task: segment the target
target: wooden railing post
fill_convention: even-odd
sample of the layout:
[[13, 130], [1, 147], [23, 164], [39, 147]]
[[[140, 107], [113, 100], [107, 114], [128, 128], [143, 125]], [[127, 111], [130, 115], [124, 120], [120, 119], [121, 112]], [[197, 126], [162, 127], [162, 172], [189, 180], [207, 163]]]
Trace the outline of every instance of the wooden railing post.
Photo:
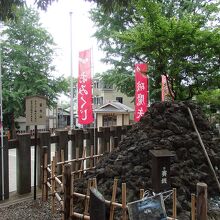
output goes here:
[[16, 149], [17, 153], [17, 158], [16, 162], [17, 166], [17, 190], [18, 194], [23, 194], [30, 193], [31, 191], [31, 154], [30, 150], [31, 142], [31, 135], [27, 133], [23, 134], [19, 134], [17, 135], [18, 143], [18, 148]]
[[79, 154], [79, 157], [81, 157], [83, 153], [84, 142], [83, 144], [84, 141], [83, 136], [84, 134], [82, 129], [78, 130], [77, 131], [76, 139], [77, 143], [77, 146]]
[[[72, 129], [71, 132], [70, 138], [71, 142], [71, 159], [76, 159], [76, 153], [77, 155], [76, 148], [76, 129]], [[72, 171], [75, 171], [76, 169], [76, 164], [74, 161], [72, 164]]]
[[126, 197], [127, 199], [126, 194], [126, 183], [122, 183], [122, 220], [127, 220], [127, 215], [126, 202], [127, 200]]
[[42, 190], [42, 201], [47, 201], [48, 199], [48, 193], [47, 182], [48, 174], [47, 170], [48, 160], [48, 155], [46, 147], [44, 148], [43, 149], [43, 159], [42, 174], [42, 182], [41, 186]]
[[100, 154], [104, 153], [104, 128], [103, 127], [99, 127], [98, 132], [98, 139], [99, 137], [98, 146], [98, 154]]
[[[68, 160], [68, 130], [63, 130], [63, 129], [61, 130], [56, 130], [56, 134], [58, 137], [58, 141], [56, 145], [56, 160], [57, 162], [61, 162], [61, 150], [65, 151], [64, 152], [64, 159], [67, 160]], [[58, 174], [61, 174], [62, 172], [61, 166], [58, 166], [57, 170], [56, 170]]]
[[94, 154], [97, 154], [98, 153], [97, 148], [98, 150], [98, 131], [96, 127], [94, 131], [94, 128], [90, 128], [89, 130], [91, 145], [95, 146], [94, 147]]
[[[77, 129], [79, 130], [75, 130], [75, 139], [76, 137], [74, 145], [76, 148], [76, 158], [78, 158], [82, 157], [83, 153], [83, 143], [84, 139], [83, 138], [83, 130], [81, 129]], [[79, 163], [76, 163], [76, 170], [80, 168], [81, 162], [77, 162]]]
[[197, 183], [197, 189], [196, 206], [196, 219], [199, 220], [206, 220], [208, 219], [207, 214], [207, 184], [203, 183]]
[[105, 138], [104, 145], [104, 152], [110, 152], [110, 127], [104, 127], [104, 140]]
[[[1, 161], [0, 163], [0, 200], [2, 200], [3, 199], [2, 184], [2, 178], [4, 174], [4, 199], [7, 199], [9, 198], [9, 175], [8, 158], [8, 140], [6, 136], [5, 135], [3, 142], [3, 152], [4, 162], [3, 167], [4, 165], [4, 172], [2, 175], [2, 163]], [[1, 160], [2, 158], [2, 149], [0, 149], [0, 162]]]
[[114, 139], [116, 131], [116, 130], [115, 126], [111, 126], [110, 129], [110, 150], [111, 152], [114, 148]]
[[173, 214], [172, 212], [173, 217], [172, 215], [173, 219], [176, 219], [177, 215], [176, 201], [177, 199], [176, 188], [173, 188]]
[[114, 137], [113, 142], [113, 149], [118, 147], [118, 137]]
[[71, 216], [70, 215], [70, 207], [71, 203], [70, 205], [71, 197], [71, 166], [69, 164], [65, 164], [64, 167], [64, 220], [69, 220]]
[[61, 150], [64, 150], [64, 159], [67, 160], [68, 160], [68, 130], [58, 130], [57, 129], [56, 134], [58, 137], [58, 141], [56, 149], [57, 153], [58, 161], [61, 161]]
[[[91, 155], [91, 147], [93, 140], [94, 139], [91, 139], [89, 130], [88, 128], [85, 132], [84, 130], [84, 137], [85, 141], [84, 142], [85, 154], [84, 154], [86, 157]], [[90, 164], [90, 160], [86, 160], [86, 167], [84, 168], [88, 168]]]
[[195, 220], [196, 213], [195, 215], [196, 212], [195, 209], [195, 194], [191, 194], [191, 220]]
[[51, 149], [50, 132], [48, 131], [42, 131], [38, 133], [39, 139], [38, 156], [38, 167], [37, 171], [38, 183], [39, 188], [41, 188], [41, 184], [43, 180], [42, 177], [42, 170], [41, 166], [43, 165], [44, 161], [44, 154], [47, 153], [48, 161], [50, 161]]
[[116, 126], [116, 132], [119, 142], [122, 140], [122, 127], [120, 126]]

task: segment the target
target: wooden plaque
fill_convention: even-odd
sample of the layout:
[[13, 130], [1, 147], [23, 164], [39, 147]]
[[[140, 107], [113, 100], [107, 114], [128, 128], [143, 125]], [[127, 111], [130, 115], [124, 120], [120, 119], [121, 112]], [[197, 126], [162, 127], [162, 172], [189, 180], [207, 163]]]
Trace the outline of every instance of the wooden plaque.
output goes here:
[[28, 96], [30, 97], [26, 97], [26, 125], [30, 126], [31, 125], [45, 125], [46, 123], [46, 109], [47, 101], [45, 97], [41, 96]]

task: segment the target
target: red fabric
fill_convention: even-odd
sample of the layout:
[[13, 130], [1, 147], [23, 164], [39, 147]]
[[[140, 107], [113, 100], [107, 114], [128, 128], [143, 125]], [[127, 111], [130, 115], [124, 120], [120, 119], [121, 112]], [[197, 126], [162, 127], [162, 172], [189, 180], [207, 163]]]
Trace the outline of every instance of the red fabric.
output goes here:
[[89, 124], [93, 122], [94, 120], [93, 116], [92, 103], [92, 88], [91, 69], [91, 49], [79, 52], [79, 65], [78, 84], [78, 122], [81, 124]]
[[136, 64], [135, 67], [135, 108], [134, 121], [139, 121], [142, 116], [143, 116], [146, 111], [147, 113], [148, 105], [148, 78], [146, 74], [147, 70], [147, 64]]

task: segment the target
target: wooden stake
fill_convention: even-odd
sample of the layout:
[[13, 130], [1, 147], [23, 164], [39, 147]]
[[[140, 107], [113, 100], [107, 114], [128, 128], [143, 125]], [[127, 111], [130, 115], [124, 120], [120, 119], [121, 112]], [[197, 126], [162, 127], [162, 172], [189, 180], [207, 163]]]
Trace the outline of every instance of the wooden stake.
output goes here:
[[176, 188], [173, 188], [173, 216], [172, 216], [175, 220], [177, 216], [176, 205]]
[[52, 195], [52, 201], [51, 203], [52, 207], [52, 214], [56, 213], [55, 212], [55, 157], [53, 157], [51, 168], [51, 179]]
[[[77, 147], [76, 150], [76, 158], [75, 167], [75, 171], [78, 171], [80, 167], [79, 164], [79, 163], [81, 163], [76, 160], [79, 159], [79, 147]], [[79, 177], [77, 176], [79, 175], [75, 174], [75, 178]]]
[[143, 199], [144, 195], [144, 189], [140, 189], [140, 199]]
[[[79, 172], [79, 178], [81, 178], [83, 173], [84, 167], [84, 161], [86, 160], [82, 160], [81, 163], [80, 170], [83, 172]], [[86, 150], [85, 146], [83, 149], [82, 158], [86, 159], [85, 158]]]
[[196, 214], [197, 218], [195, 219], [200, 220], [206, 220], [208, 219], [207, 214], [207, 184], [203, 183], [197, 183], [197, 188], [196, 205]]
[[93, 178], [93, 182], [92, 186], [97, 189], [97, 182], [96, 178]]
[[115, 205], [114, 207], [113, 202], [115, 202], [116, 197], [117, 187], [118, 179], [115, 178], [114, 181], [112, 195], [111, 204], [110, 211], [110, 215], [109, 220], [113, 220], [114, 218], [114, 213]]
[[[61, 162], [64, 162], [65, 161], [64, 156], [64, 151], [62, 148], [61, 153]], [[64, 172], [64, 163], [60, 166], [62, 166], [62, 183], [64, 183], [64, 174], [63, 176]]]
[[71, 168], [69, 164], [66, 164], [64, 167], [64, 184], [63, 182], [64, 186], [64, 220], [69, 220], [70, 218], [70, 206], [71, 190]]
[[[89, 199], [90, 198], [86, 197], [85, 202], [85, 206], [84, 213], [85, 215], [89, 215]], [[92, 179], [89, 179], [88, 182], [87, 191], [86, 195], [89, 196], [90, 196], [90, 189], [92, 186]]]
[[91, 145], [90, 154], [90, 167], [91, 169], [94, 165], [94, 159], [93, 157], [94, 153], [94, 147], [95, 146]]
[[188, 106], [188, 110], [192, 123], [194, 128], [196, 132], [201, 146], [203, 150], [205, 156], [208, 162], [210, 168], [212, 172], [217, 185], [220, 192], [220, 184], [215, 171], [210, 159], [205, 147], [199, 132], [196, 125], [191, 111], [189, 107]]
[[195, 206], [195, 194], [191, 194], [191, 220], [195, 220], [195, 209], [196, 211]]
[[70, 191], [71, 189], [70, 197], [71, 195], [70, 200], [70, 218], [72, 216], [73, 212], [73, 200], [74, 186], [74, 177], [71, 173], [71, 182]]
[[126, 183], [122, 183], [122, 220], [127, 220], [127, 216], [126, 201]]
[[47, 180], [47, 164], [48, 156], [46, 152], [44, 155], [43, 167], [43, 171], [42, 174], [43, 172], [43, 177], [42, 182], [43, 180], [42, 191], [42, 199], [43, 201], [47, 201], [48, 199], [48, 195]]

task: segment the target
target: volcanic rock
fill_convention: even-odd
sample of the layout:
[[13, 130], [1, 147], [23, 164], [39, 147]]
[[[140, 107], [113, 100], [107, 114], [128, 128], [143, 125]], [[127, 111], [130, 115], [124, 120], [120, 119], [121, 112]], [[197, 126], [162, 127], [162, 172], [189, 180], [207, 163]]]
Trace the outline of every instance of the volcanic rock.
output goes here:
[[[193, 127], [187, 108], [190, 108], [199, 132], [206, 148], [208, 154], [215, 169], [218, 178], [220, 178], [220, 150], [219, 139], [215, 138], [215, 134], [213, 129], [199, 107], [193, 103], [187, 102], [158, 102], [151, 105], [147, 113], [143, 116], [139, 122], [133, 125], [132, 129], [128, 132], [126, 137], [120, 142], [118, 148], [107, 154], [99, 161], [95, 171], [88, 172], [84, 174], [83, 179], [76, 181], [75, 185], [75, 189], [82, 192], [82, 188], [86, 189], [88, 179], [96, 177], [99, 191], [103, 194], [106, 199], [111, 199], [113, 182], [114, 178], [119, 178], [117, 193], [117, 198], [120, 202], [121, 192], [121, 183], [127, 182], [127, 203], [139, 199], [139, 189], [152, 190], [151, 174], [152, 172], [152, 159], [149, 153], [150, 150], [161, 149], [167, 149], [173, 152], [175, 156], [171, 161], [171, 187], [177, 188], [177, 206], [180, 219], [190, 219], [191, 206], [190, 208], [191, 193], [196, 193], [196, 184], [199, 182], [205, 182], [208, 186], [208, 197], [219, 195], [220, 193], [200, 144], [196, 133]], [[167, 208], [169, 211], [169, 203]], [[219, 215], [216, 219], [220, 219]]]

